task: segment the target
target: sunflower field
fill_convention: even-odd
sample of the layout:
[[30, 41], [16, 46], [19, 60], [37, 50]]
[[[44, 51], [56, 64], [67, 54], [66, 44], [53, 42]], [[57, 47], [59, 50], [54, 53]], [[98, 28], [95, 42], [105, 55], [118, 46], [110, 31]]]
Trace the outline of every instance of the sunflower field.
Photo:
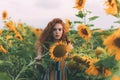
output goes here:
[[[73, 46], [72, 50], [71, 48], [70, 50], [68, 46], [61, 42], [56, 44], [52, 44], [54, 45], [50, 47], [50, 49], [48, 53], [51, 55], [43, 55], [43, 59], [42, 63], [43, 67], [40, 67], [41, 72], [47, 68], [47, 64], [53, 64], [58, 61], [62, 60], [66, 61], [64, 63], [65, 67], [65, 71], [67, 74], [66, 76], [67, 80], [120, 80], [120, 27], [116, 28], [115, 29], [112, 25], [110, 29], [104, 30], [99, 28], [95, 28], [94, 24], [91, 22], [99, 18], [100, 17], [95, 15], [91, 17], [88, 17], [92, 12], [84, 8], [85, 4], [87, 0], [75, 0], [75, 4], [74, 8], [78, 10], [78, 12], [75, 16], [79, 18], [79, 20], [71, 21], [68, 19], [65, 20], [66, 31], [67, 35]], [[35, 45], [36, 41], [40, 35], [42, 31], [42, 29], [33, 27], [21, 22], [16, 22], [11, 19], [8, 15], [7, 11], [3, 11], [2, 16], [4, 25], [4, 29], [0, 29], [0, 80], [42, 80], [42, 77], [40, 72], [36, 69], [35, 65], [36, 63], [35, 58], [37, 54], [37, 51]], [[120, 24], [120, 1], [118, 0], [106, 0], [105, 3], [106, 7], [105, 10], [106, 14], [116, 17], [119, 20], [115, 22], [119, 24]], [[77, 29], [74, 29], [74, 25], [75, 27], [77, 24]], [[62, 55], [57, 55], [57, 54], [61, 54]]]

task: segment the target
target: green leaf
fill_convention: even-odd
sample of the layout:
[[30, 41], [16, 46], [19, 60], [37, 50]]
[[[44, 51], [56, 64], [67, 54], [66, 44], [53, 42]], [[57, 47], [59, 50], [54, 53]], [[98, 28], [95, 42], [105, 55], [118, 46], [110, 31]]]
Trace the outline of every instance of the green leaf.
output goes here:
[[83, 23], [80, 21], [74, 21], [74, 23]]
[[0, 66], [12, 66], [13, 65], [10, 61], [6, 61], [0, 60]]
[[92, 27], [95, 25], [93, 24], [87, 24], [87, 26]]
[[9, 69], [13, 66], [13, 63], [9, 61], [6, 61], [0, 60], [0, 71], [4, 71], [3, 72], [8, 70]]
[[100, 17], [98, 16], [92, 16], [94, 17], [90, 17], [89, 20], [90, 21], [92, 21]]
[[79, 11], [78, 14], [75, 15], [78, 17], [83, 18], [85, 16], [82, 11]]
[[116, 67], [117, 63], [117, 61], [116, 61], [114, 56], [109, 56], [101, 60], [94, 64], [97, 66], [99, 66], [107, 68], [112, 68]]
[[114, 23], [119, 23], [120, 25], [120, 19], [119, 21], [115, 21]]
[[120, 18], [120, 14], [118, 13], [112, 16], [115, 16], [116, 18]]
[[11, 79], [8, 75], [8, 74], [4, 72], [0, 72], [0, 80], [11, 80]]

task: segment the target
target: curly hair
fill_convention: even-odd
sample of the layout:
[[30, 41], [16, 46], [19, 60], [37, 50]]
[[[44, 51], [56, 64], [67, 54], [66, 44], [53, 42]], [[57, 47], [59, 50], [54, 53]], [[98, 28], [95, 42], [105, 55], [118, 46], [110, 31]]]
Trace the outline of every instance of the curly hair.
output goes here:
[[48, 48], [49, 48], [49, 44], [46, 42], [53, 42], [54, 38], [53, 37], [53, 30], [54, 26], [58, 23], [62, 25], [63, 27], [63, 33], [61, 38], [60, 41], [63, 41], [69, 43], [70, 42], [67, 37], [65, 30], [65, 23], [59, 18], [55, 18], [49, 22], [46, 27], [43, 31], [41, 35], [40, 34], [39, 42], [43, 44]]

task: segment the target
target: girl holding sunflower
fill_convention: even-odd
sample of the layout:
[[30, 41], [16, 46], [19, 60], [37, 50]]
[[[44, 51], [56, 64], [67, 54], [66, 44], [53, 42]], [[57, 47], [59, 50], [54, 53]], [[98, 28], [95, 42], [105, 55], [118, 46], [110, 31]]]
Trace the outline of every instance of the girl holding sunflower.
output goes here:
[[[38, 54], [36, 58], [34, 58], [38, 61], [42, 62], [43, 58], [44, 60], [44, 55], [48, 54], [46, 53], [49, 52], [49, 56], [51, 56], [46, 58], [51, 58], [54, 62], [54, 64], [48, 64], [51, 62], [49, 62], [50, 60], [45, 62], [45, 59], [44, 62], [47, 63], [48, 63], [47, 68], [47, 70], [45, 72], [42, 80], [66, 80], [65, 75], [64, 68], [65, 70], [65, 62], [64, 60], [67, 54], [70, 50], [70, 48], [72, 48], [71, 42], [68, 39], [66, 34], [65, 23], [59, 18], [55, 18], [49, 22], [47, 26], [44, 30], [40, 36], [40, 37], [37, 44], [38, 45], [39, 42], [40, 44], [41, 45], [37, 46], [38, 51]], [[53, 44], [52, 46], [50, 45]]]

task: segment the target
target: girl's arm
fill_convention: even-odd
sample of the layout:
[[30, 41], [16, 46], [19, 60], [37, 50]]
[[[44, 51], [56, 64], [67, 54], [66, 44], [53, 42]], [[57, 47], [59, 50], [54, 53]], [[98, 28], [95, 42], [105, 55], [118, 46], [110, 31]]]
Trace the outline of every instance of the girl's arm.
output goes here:
[[43, 50], [41, 46], [40, 45], [37, 51], [37, 57], [35, 58], [37, 61], [41, 60], [42, 56], [42, 54]]

